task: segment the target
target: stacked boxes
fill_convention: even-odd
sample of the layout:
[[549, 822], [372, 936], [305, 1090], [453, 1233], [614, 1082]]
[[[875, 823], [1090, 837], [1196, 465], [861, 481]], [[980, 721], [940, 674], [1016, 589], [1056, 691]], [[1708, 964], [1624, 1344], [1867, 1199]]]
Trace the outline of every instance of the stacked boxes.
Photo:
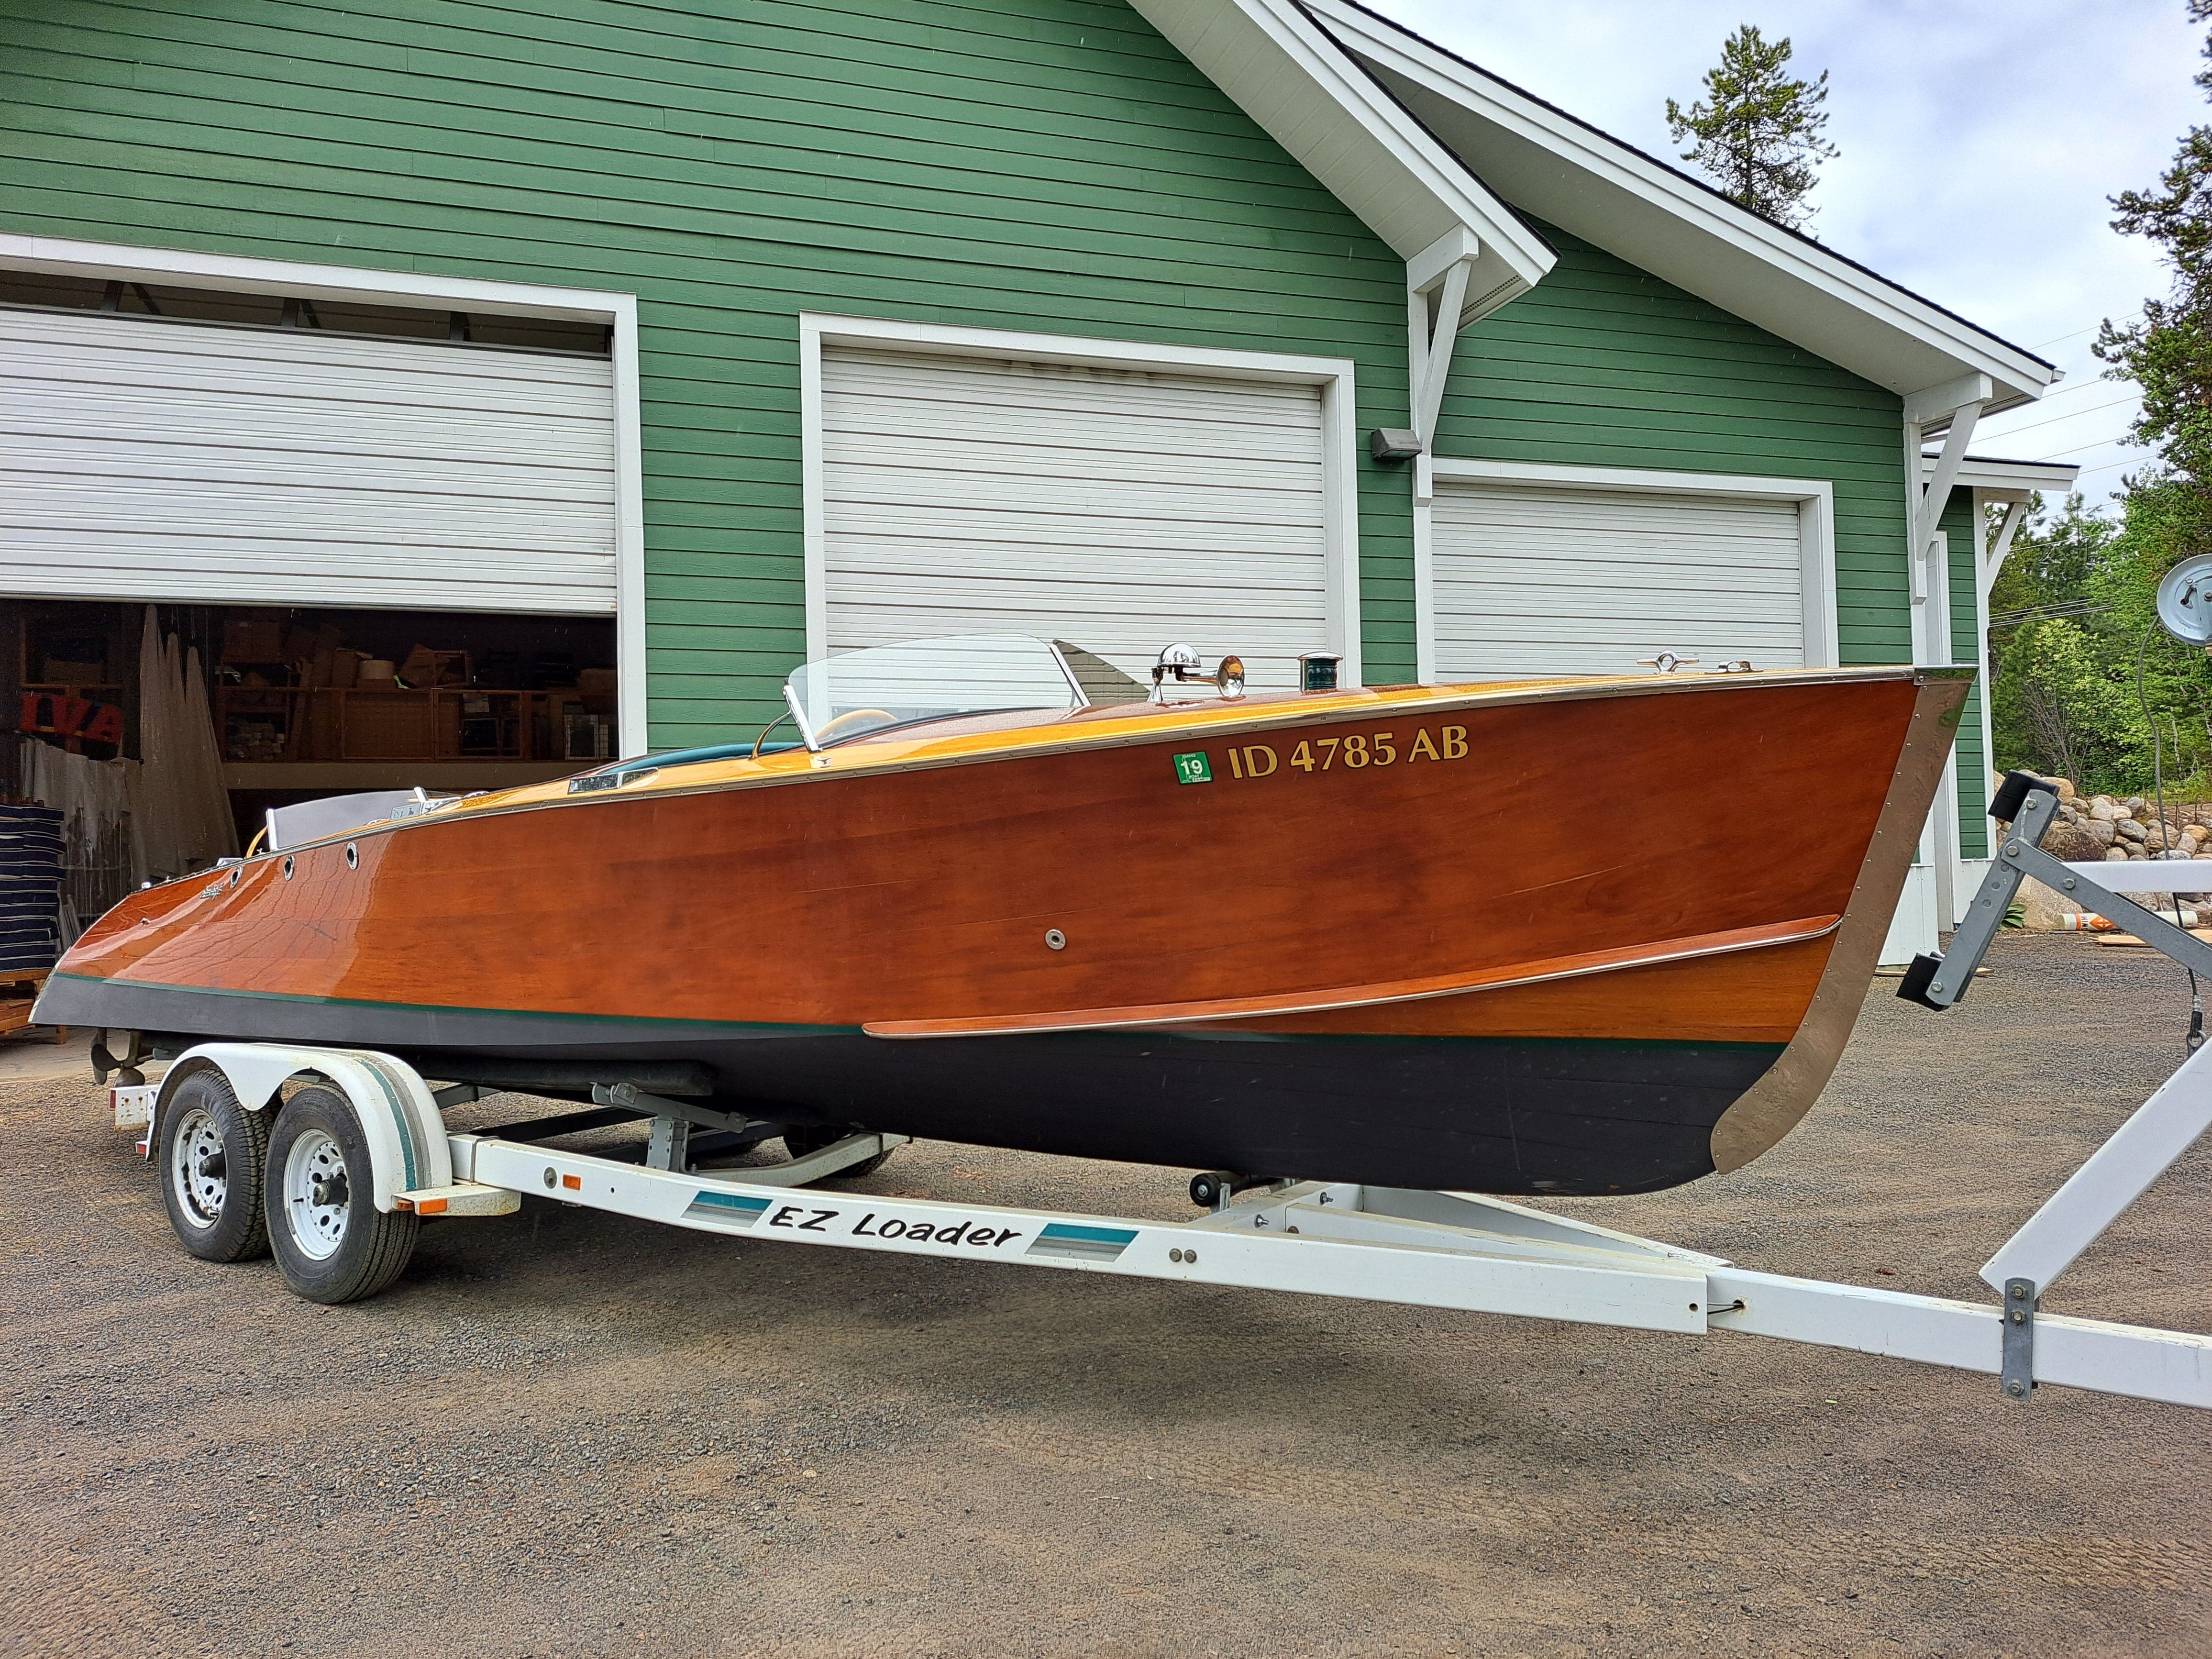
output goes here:
[[59, 810], [32, 805], [0, 805], [0, 971], [50, 969], [60, 953], [60, 896], [64, 813]]

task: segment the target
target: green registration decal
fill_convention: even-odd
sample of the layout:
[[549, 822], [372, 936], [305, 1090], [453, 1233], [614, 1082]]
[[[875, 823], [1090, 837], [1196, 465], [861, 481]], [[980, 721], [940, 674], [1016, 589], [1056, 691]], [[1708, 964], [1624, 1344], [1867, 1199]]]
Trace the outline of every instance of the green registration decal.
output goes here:
[[1203, 751], [1175, 755], [1174, 763], [1178, 781], [1182, 784], [1209, 783], [1213, 779], [1207, 755]]

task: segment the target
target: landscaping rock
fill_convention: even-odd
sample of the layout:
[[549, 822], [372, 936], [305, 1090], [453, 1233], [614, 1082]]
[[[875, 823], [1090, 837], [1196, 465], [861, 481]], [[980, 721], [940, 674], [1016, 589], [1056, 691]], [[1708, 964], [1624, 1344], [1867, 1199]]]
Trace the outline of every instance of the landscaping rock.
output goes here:
[[2017, 901], [2022, 908], [2025, 928], [2036, 932], [2051, 932], [2062, 928], [2065, 918], [2081, 909], [2075, 900], [2061, 895], [2032, 878], [2023, 880], [2017, 892]]
[[2053, 856], [2068, 862], [2089, 862], [2100, 859], [2112, 838], [2110, 824], [2099, 825], [2106, 832], [2101, 841], [2090, 826], [2058, 823], [2051, 825], [2044, 836], [2041, 847]]

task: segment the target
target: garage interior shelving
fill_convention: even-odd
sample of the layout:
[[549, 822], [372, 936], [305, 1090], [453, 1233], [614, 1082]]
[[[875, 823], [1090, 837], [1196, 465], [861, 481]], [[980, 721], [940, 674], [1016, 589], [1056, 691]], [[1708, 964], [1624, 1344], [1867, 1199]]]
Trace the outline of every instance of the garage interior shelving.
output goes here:
[[[200, 664], [221, 787], [243, 847], [270, 807], [356, 791], [422, 787], [441, 793], [520, 787], [593, 765], [613, 747], [616, 711], [611, 618], [366, 609], [162, 605], [155, 610], [160, 637], [176, 639], [180, 665]], [[143, 759], [144, 604], [129, 599], [0, 599], [0, 696], [19, 710], [16, 743], [0, 746], [0, 794], [15, 798], [33, 771], [33, 743], [84, 757], [78, 765]], [[81, 922], [98, 914], [139, 878], [128, 787], [118, 787], [103, 812], [100, 823], [73, 824], [64, 873]], [[429, 651], [443, 684], [331, 684], [367, 659], [404, 660], [420, 647]]]

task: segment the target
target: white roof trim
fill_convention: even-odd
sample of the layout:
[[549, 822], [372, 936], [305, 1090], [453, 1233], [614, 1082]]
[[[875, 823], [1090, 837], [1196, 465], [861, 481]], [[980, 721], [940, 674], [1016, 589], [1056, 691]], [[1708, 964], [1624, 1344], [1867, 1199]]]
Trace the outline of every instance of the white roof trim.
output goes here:
[[[1954, 489], [1972, 488], [1992, 501], [2026, 500], [2029, 495], [2040, 494], [2068, 495], [2081, 472], [2080, 465], [2071, 463], [2014, 460], [1969, 455], [1962, 461], [1954, 483]], [[1923, 483], [1932, 476], [1938, 457], [1923, 453], [1921, 462]]]
[[1553, 252], [1291, 0], [1131, 0], [1134, 9], [1399, 255], [1410, 260], [1456, 229], [1472, 233], [1480, 247], [1467, 301], [1469, 313], [1481, 315], [1531, 288], [1556, 263]]
[[2033, 400], [2058, 377], [2057, 368], [1827, 250], [1751, 213], [1640, 152], [1587, 126], [1346, 0], [1306, 0], [1307, 9], [1490, 188], [1510, 203], [1903, 397], [1976, 373], [1995, 381], [1995, 398], [1984, 414]]
[[0, 232], [0, 266], [49, 274], [377, 305], [405, 304], [562, 320], [611, 323], [635, 316], [636, 300], [632, 294], [520, 283], [349, 265], [315, 264]]

